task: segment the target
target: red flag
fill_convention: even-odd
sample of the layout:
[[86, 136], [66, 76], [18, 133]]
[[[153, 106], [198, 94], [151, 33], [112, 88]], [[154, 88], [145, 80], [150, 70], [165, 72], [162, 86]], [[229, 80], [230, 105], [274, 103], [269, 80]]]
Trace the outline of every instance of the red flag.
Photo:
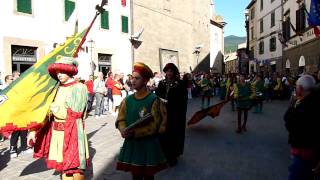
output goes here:
[[201, 120], [207, 116], [211, 116], [213, 118], [219, 116], [220, 112], [220, 111], [222, 108], [228, 101], [223, 101], [219, 103], [205, 109], [197, 112], [192, 116], [191, 120], [188, 121], [188, 126], [195, 124], [201, 121]]
[[317, 38], [320, 38], [320, 30], [318, 26], [314, 26], [313, 29], [314, 27], [314, 33]]

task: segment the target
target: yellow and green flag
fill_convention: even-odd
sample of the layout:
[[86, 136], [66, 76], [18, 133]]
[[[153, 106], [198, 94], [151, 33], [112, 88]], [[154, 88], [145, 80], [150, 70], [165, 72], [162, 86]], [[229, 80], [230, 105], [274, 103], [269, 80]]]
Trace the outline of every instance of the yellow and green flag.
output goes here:
[[62, 56], [67, 56], [72, 57], [77, 54], [78, 48], [82, 43], [84, 37], [87, 33], [87, 29], [82, 32], [67, 40], [63, 45], [59, 46], [43, 58], [37, 62], [4, 90], [0, 94], [0, 131], [9, 131], [38, 128], [42, 126], [51, 104], [56, 94], [58, 85], [58, 81], [52, 78], [49, 74], [47, 70], [48, 65], [53, 63]]

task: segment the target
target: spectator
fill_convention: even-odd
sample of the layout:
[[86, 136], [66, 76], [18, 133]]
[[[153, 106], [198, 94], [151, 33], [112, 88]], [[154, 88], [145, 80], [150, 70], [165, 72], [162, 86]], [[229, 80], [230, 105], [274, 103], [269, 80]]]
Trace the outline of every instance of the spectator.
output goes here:
[[0, 91], [5, 89], [7, 86], [13, 82], [13, 78], [12, 75], [8, 75], [6, 76], [5, 77], [5, 83], [2, 85], [0, 85]]
[[114, 115], [115, 116], [122, 100], [122, 95], [121, 91], [123, 87], [120, 81], [121, 76], [119, 74], [115, 74], [114, 79], [114, 84], [112, 89], [113, 105], [113, 111], [112, 115]]
[[128, 74], [128, 76], [127, 74], [128, 78], [125, 83], [124, 87], [128, 93], [128, 95], [130, 95], [134, 93], [134, 90], [132, 86], [132, 81], [131, 83], [132, 79], [132, 75]]
[[315, 80], [312, 76], [308, 75], [303, 75], [296, 81], [296, 97], [292, 101], [290, 106], [286, 112], [284, 116], [285, 124], [289, 134], [289, 143], [291, 147], [292, 163], [289, 168], [289, 180], [311, 180], [319, 178], [320, 176], [315, 174], [312, 168], [317, 167], [315, 170], [319, 173], [320, 166], [319, 161], [319, 149], [320, 145], [319, 141], [320, 133], [320, 122], [318, 117], [319, 115], [319, 92], [314, 91], [313, 89], [315, 86]]
[[[10, 155], [13, 159], [14, 158], [18, 156], [18, 151], [17, 145], [19, 137], [20, 137], [20, 141], [21, 145], [20, 150], [21, 148], [21, 154], [31, 153], [33, 152], [32, 148], [28, 147], [27, 143], [27, 139], [28, 131], [26, 130], [17, 130], [19, 131], [14, 131], [11, 136], [10, 141]], [[18, 71], [14, 71], [12, 76], [12, 80], [14, 81], [19, 78], [20, 74]]]
[[13, 77], [13, 81], [14, 81], [18, 78], [20, 77], [20, 72], [18, 71], [13, 71], [12, 76]]
[[192, 88], [193, 86], [191, 74], [187, 73], [183, 76], [183, 80], [185, 83], [187, 88], [188, 94], [188, 99], [192, 99]]
[[94, 99], [94, 89], [93, 91], [94, 84], [93, 79], [93, 75], [90, 75], [89, 80], [85, 82], [86, 88], [87, 86], [88, 94], [88, 98], [87, 109], [87, 113], [90, 113], [91, 112]]
[[107, 89], [107, 107], [106, 109], [110, 112], [108, 113], [112, 113], [113, 109], [113, 103], [112, 90], [114, 85], [113, 74], [111, 71], [108, 74], [108, 79], [107, 77], [106, 85], [105, 85]]
[[94, 80], [94, 88], [93, 88], [95, 95], [96, 100], [95, 117], [96, 119], [100, 118], [103, 114], [103, 110], [104, 108], [103, 104], [104, 100], [104, 94], [105, 96], [107, 92], [105, 87], [104, 76], [102, 72], [99, 72], [98, 75], [97, 79]]
[[[5, 89], [8, 85], [12, 83], [13, 80], [12, 75], [8, 75], [6, 76], [5, 77], [5, 83], [2, 85], [0, 85], [0, 92]], [[0, 134], [0, 141], [2, 142], [6, 139], [4, 138], [10, 136], [10, 133], [3, 133], [5, 134]]]

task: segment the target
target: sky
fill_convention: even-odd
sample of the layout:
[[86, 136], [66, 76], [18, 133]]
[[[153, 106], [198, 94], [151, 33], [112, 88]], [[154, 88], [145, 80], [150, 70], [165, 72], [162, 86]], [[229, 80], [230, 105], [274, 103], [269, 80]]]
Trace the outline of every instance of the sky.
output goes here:
[[224, 21], [228, 24], [225, 27], [224, 36], [234, 35], [239, 36], [246, 36], [245, 23], [245, 14], [244, 16], [245, 9], [249, 4], [251, 0], [214, 0], [216, 13], [224, 17]]

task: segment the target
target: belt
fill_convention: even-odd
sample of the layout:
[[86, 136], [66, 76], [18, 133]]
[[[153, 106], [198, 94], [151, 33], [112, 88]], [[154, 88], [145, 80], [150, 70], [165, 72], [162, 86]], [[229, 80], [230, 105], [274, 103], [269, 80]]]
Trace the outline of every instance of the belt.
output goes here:
[[54, 121], [53, 124], [53, 129], [57, 131], [64, 131], [65, 127], [64, 129], [65, 125], [65, 122], [60, 122]]

